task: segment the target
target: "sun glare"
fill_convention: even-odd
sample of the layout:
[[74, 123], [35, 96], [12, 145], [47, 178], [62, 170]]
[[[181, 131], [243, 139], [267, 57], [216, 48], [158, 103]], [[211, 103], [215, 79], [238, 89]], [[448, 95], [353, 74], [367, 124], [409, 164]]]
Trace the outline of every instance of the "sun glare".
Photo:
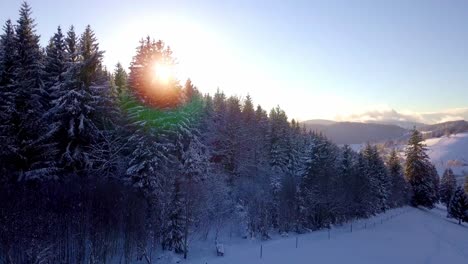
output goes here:
[[159, 63], [154, 63], [153, 68], [153, 79], [164, 84], [169, 84], [170, 80], [175, 79], [173, 66], [165, 64]]

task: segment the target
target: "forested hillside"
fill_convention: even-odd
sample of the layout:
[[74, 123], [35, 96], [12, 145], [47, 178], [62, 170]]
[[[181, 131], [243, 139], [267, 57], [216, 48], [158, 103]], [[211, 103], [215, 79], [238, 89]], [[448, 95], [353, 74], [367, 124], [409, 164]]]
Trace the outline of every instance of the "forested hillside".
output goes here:
[[41, 47], [30, 5], [22, 3], [17, 22], [7, 21], [3, 28], [0, 44], [0, 260], [6, 263], [108, 263], [115, 259], [128, 264], [136, 261], [153, 262], [156, 252], [171, 251], [186, 256], [191, 253], [190, 238], [195, 233], [215, 234], [228, 223], [236, 223], [234, 235], [249, 238], [269, 239], [272, 234], [293, 232], [302, 233], [329, 227], [355, 218], [365, 218], [408, 203], [432, 207], [437, 198], [437, 183], [433, 167], [428, 161], [420, 133], [414, 130], [407, 153], [408, 159], [404, 169], [395, 153], [390, 157], [381, 157], [375, 146], [368, 145], [359, 154], [347, 146], [339, 147], [319, 133], [307, 132], [279, 107], [267, 110], [255, 105], [248, 95], [244, 98], [226, 95], [220, 90], [212, 95], [204, 94], [189, 80], [181, 82], [172, 77], [162, 76], [162, 70], [174, 64], [172, 50], [162, 41], [155, 41], [149, 37], [141, 40], [128, 72], [119, 63], [112, 73], [102, 65], [103, 52], [90, 25], [80, 34], [71, 26], [66, 29], [58, 28], [46, 47]]

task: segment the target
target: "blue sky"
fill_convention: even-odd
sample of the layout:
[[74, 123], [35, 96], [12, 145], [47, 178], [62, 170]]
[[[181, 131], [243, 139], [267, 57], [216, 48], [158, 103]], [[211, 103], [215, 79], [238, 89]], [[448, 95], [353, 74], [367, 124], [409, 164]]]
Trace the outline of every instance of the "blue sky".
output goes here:
[[[59, 25], [66, 28], [73, 23], [80, 32], [88, 23], [94, 28], [102, 49], [106, 51], [105, 63], [110, 66], [119, 61], [127, 65], [132, 57], [139, 38], [149, 35], [157, 39], [163, 39], [173, 48], [180, 65], [180, 79], [191, 77], [201, 91], [213, 93], [218, 86], [227, 93], [244, 96], [248, 93], [259, 103], [268, 108], [279, 104], [291, 116], [303, 120], [313, 118], [340, 118], [372, 110], [385, 112], [393, 109], [406, 114], [416, 115], [428, 112], [445, 112], [449, 109], [468, 107], [468, 1], [397, 0], [247, 1], [165, 1], [149, 0], [89, 1], [29, 0], [44, 44]], [[8, 18], [16, 19], [21, 0], [1, 0], [0, 19], [1, 24]]]

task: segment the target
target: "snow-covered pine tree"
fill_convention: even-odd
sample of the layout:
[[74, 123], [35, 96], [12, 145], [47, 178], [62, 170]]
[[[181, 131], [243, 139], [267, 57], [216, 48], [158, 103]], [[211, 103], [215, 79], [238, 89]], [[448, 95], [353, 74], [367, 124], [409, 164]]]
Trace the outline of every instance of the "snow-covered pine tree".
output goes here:
[[449, 168], [444, 171], [441, 181], [440, 185], [439, 192], [440, 201], [448, 207], [451, 199], [457, 187], [457, 185], [454, 173], [453, 173], [452, 169]]
[[270, 128], [270, 148], [271, 146], [270, 155], [270, 165], [273, 171], [281, 174], [287, 170], [288, 160], [289, 126], [286, 113], [278, 106], [270, 111], [269, 117], [271, 125]]
[[[81, 71], [81, 80], [84, 84], [84, 86], [89, 88], [92, 84], [99, 76], [101, 69], [101, 59], [103, 53], [99, 50], [99, 46], [94, 32], [89, 25], [88, 25], [82, 35], [81, 35], [79, 47], [80, 49], [79, 53], [81, 61], [85, 62]], [[100, 59], [93, 58], [95, 57]]]
[[79, 49], [78, 44], [78, 39], [74, 29], [74, 26], [71, 26], [68, 31], [65, 40], [65, 46], [67, 53], [67, 61], [70, 62], [77, 62], [78, 60]]
[[11, 124], [17, 139], [18, 144], [15, 148], [15, 157], [14, 165], [18, 173], [18, 180], [41, 179], [55, 177], [54, 153], [54, 149], [49, 143], [52, 134], [43, 116], [46, 110], [48, 94], [44, 88], [43, 79], [43, 55], [39, 43], [39, 37], [35, 32], [35, 24], [30, 7], [25, 1], [20, 8], [20, 15], [16, 25], [15, 44], [16, 49], [15, 56], [15, 61], [13, 77], [13, 93], [15, 105], [14, 106], [15, 112], [12, 119]]
[[184, 98], [181, 87], [175, 78], [169, 78], [166, 82], [162, 83], [155, 80], [154, 75], [154, 71], [157, 70], [157, 65], [161, 63], [165, 67], [172, 67], [175, 63], [171, 49], [165, 46], [164, 41], [153, 41], [149, 36], [145, 39], [140, 40], [140, 45], [137, 49], [137, 53], [132, 60], [130, 67], [130, 71], [128, 79], [128, 85], [132, 88], [134, 93], [146, 104], [161, 109], [165, 109], [177, 107], [182, 103]]
[[12, 84], [14, 75], [13, 74], [14, 69], [16, 52], [15, 47], [15, 31], [13, 23], [8, 19], [3, 27], [3, 32], [0, 38], [0, 86], [5, 87]]
[[207, 157], [208, 157], [205, 146], [201, 143], [195, 129], [193, 129], [194, 133], [190, 137], [188, 144], [189, 145], [184, 147], [180, 160], [181, 164], [181, 168], [184, 199], [184, 217], [185, 221], [184, 226], [183, 241], [183, 245], [184, 258], [186, 258], [188, 253], [188, 240], [191, 226], [196, 221], [195, 217], [201, 214], [196, 211], [202, 209], [198, 206], [201, 199], [201, 192], [204, 191], [200, 188], [201, 181], [206, 179], [208, 170], [208, 162]]
[[269, 130], [270, 128], [267, 112], [259, 105], [258, 105], [255, 111], [255, 120], [256, 126], [255, 124], [256, 130], [255, 136], [256, 144], [254, 145], [255, 151], [254, 149], [255, 168], [254, 175], [258, 175], [259, 172], [265, 172], [269, 169], [269, 165], [268, 158], [269, 160], [270, 142], [271, 142]]
[[44, 82], [45, 86], [49, 92], [52, 86], [57, 82], [63, 81], [63, 77], [62, 74], [67, 70], [66, 45], [62, 31], [60, 25], [54, 35], [50, 40], [49, 44], [46, 49], [45, 66], [45, 73]]
[[120, 62], [116, 64], [114, 74], [113, 76], [114, 80], [114, 84], [116, 87], [116, 94], [115, 96], [119, 97], [123, 95], [126, 91], [127, 87], [127, 80], [128, 76], [121, 63]]
[[305, 222], [301, 225], [306, 228], [314, 229], [327, 227], [335, 221], [336, 206], [337, 184], [337, 148], [323, 136], [319, 135], [312, 135], [312, 139], [306, 150], [304, 165], [304, 170], [300, 184], [301, 218]]
[[256, 164], [255, 149], [255, 145], [258, 144], [256, 140], [257, 134], [257, 125], [255, 121], [255, 111], [251, 97], [248, 94], [243, 103], [241, 117], [241, 124], [239, 133], [241, 134], [240, 148], [241, 150], [238, 157], [239, 161], [239, 174], [241, 178], [247, 177], [251, 177], [255, 176]]
[[371, 186], [371, 191], [373, 192], [375, 200], [374, 201], [374, 213], [385, 212], [389, 207], [389, 200], [391, 184], [387, 169], [385, 165], [378, 152], [377, 146], [367, 145], [363, 152], [364, 156], [367, 160], [367, 164], [368, 166], [367, 171], [369, 179]]
[[457, 187], [450, 201], [448, 208], [448, 217], [457, 219], [459, 225], [463, 221], [468, 221], [468, 198], [465, 192], [462, 187]]
[[227, 173], [231, 176], [229, 180], [231, 184], [236, 180], [240, 172], [240, 168], [241, 164], [239, 159], [243, 150], [242, 147], [242, 135], [240, 132], [242, 128], [241, 118], [241, 107], [239, 98], [234, 96], [230, 96], [226, 101], [226, 121], [225, 128], [222, 135], [224, 138], [224, 143], [223, 147], [224, 155], [224, 159], [223, 166]]
[[55, 85], [52, 89], [52, 97], [56, 98], [53, 102], [53, 106], [49, 111], [48, 116], [52, 118], [54, 122], [55, 132], [54, 136], [58, 150], [58, 156], [61, 166], [69, 169], [72, 171], [77, 171], [90, 166], [89, 146], [98, 138], [99, 131], [95, 123], [91, 117], [92, 113], [95, 109], [91, 95], [80, 80], [80, 76], [82, 68], [82, 62], [77, 62], [68, 69], [63, 75], [63, 81]]
[[107, 79], [101, 68], [102, 53], [98, 48], [94, 34], [89, 25], [82, 36], [80, 43], [81, 50], [77, 50], [76, 37], [72, 27], [65, 41], [66, 45], [67, 71], [61, 75], [62, 81], [57, 83], [52, 89], [53, 106], [47, 114], [54, 120], [55, 139], [58, 150], [58, 155], [61, 165], [72, 171], [79, 171], [92, 165], [91, 145], [97, 143], [100, 139], [104, 120], [108, 120], [110, 106], [109, 87]]
[[340, 190], [340, 196], [336, 199], [340, 199], [341, 205], [341, 210], [346, 216], [353, 217], [359, 205], [359, 201], [358, 199], [360, 188], [358, 180], [358, 176], [356, 168], [356, 153], [351, 149], [349, 145], [345, 145], [341, 150], [341, 155], [339, 163], [338, 168], [339, 175], [341, 179], [339, 184]]
[[302, 137], [303, 137], [302, 132], [299, 126], [299, 123], [292, 119], [289, 131], [289, 140], [287, 152], [288, 154], [288, 161], [287, 170], [284, 172], [281, 180], [279, 198], [279, 226], [280, 232], [289, 232], [293, 230], [298, 230], [297, 223], [298, 212], [297, 203], [297, 198], [299, 180], [302, 172], [302, 154], [304, 151], [304, 147]]
[[165, 235], [163, 239], [163, 249], [172, 250], [176, 253], [180, 254], [184, 252], [184, 226], [186, 221], [184, 211], [184, 203], [185, 203], [183, 195], [181, 188], [181, 184], [180, 179], [176, 178], [174, 182], [173, 197], [171, 205], [171, 210], [166, 228], [167, 228]]
[[3, 32], [0, 38], [0, 158], [2, 161], [0, 167], [0, 171], [2, 171], [2, 177], [0, 178], [0, 182], [13, 180], [6, 176], [10, 174], [5, 171], [12, 164], [11, 159], [15, 151], [17, 142], [11, 124], [15, 109], [14, 93], [13, 88], [14, 69], [16, 57], [15, 36], [14, 27], [11, 20], [7, 20], [3, 28]]
[[358, 155], [357, 159], [356, 170], [356, 181], [354, 193], [356, 209], [355, 214], [358, 217], [368, 217], [375, 214], [375, 201], [374, 192], [372, 188], [371, 178], [369, 172], [369, 167], [368, 160], [365, 156], [362, 151]]
[[283, 110], [278, 106], [271, 110], [269, 115], [270, 123], [269, 139], [270, 141], [269, 145], [270, 149], [269, 154], [269, 161], [271, 169], [270, 178], [271, 190], [273, 199], [272, 203], [272, 223], [274, 228], [278, 227], [279, 208], [280, 204], [279, 197], [280, 190], [282, 189], [282, 184], [285, 174], [288, 172], [290, 143], [290, 127], [287, 116], [284, 110]]
[[403, 169], [400, 163], [398, 155], [396, 149], [393, 149], [388, 160], [387, 165], [391, 182], [391, 190], [390, 201], [392, 207], [396, 207], [401, 206], [407, 203], [408, 197], [408, 188], [407, 183], [404, 177]]
[[426, 146], [422, 143], [423, 139], [421, 133], [415, 129], [414, 129], [408, 143], [406, 150], [406, 160], [405, 175], [412, 188], [411, 204], [415, 206], [425, 206], [423, 207], [433, 208], [437, 198], [437, 190], [434, 172], [435, 168], [430, 162], [428, 155], [426, 153]]

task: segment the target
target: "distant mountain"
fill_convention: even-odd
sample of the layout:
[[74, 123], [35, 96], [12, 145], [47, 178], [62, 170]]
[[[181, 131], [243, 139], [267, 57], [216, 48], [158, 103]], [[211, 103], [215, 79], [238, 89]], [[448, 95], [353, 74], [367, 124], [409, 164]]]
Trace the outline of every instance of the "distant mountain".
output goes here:
[[415, 127], [418, 129], [427, 125], [423, 123], [410, 121], [404, 121], [388, 119], [388, 120], [371, 121], [367, 121], [364, 123], [374, 123], [378, 124], [395, 125], [399, 126], [406, 129], [412, 129]]
[[446, 135], [458, 134], [461, 133], [468, 132], [468, 122], [464, 120], [459, 120], [455, 121], [452, 121], [430, 125], [423, 126], [419, 128], [424, 134], [426, 138], [440, 137]]
[[379, 142], [387, 140], [396, 139], [403, 137], [408, 133], [408, 130], [395, 125], [389, 125], [370, 123], [344, 122], [332, 122], [328, 124], [312, 121], [314, 122], [307, 122], [302, 122], [305, 126], [307, 130], [321, 132], [331, 140], [337, 144], [357, 144], [369, 142]]
[[307, 125], [328, 125], [336, 123], [336, 121], [329, 120], [323, 119], [315, 119], [311, 120], [303, 121], [302, 124]]

